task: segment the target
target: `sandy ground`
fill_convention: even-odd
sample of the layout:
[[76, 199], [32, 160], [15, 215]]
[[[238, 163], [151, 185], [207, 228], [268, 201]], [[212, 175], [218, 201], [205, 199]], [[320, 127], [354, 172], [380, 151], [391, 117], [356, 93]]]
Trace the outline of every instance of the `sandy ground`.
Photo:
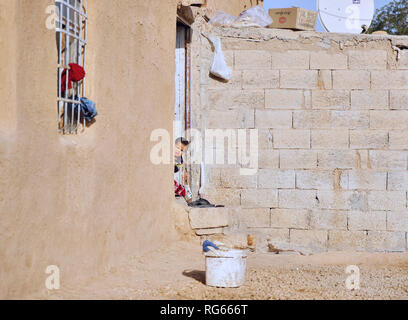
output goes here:
[[[130, 259], [128, 264], [121, 267], [111, 269], [101, 276], [67, 286], [63, 286], [59, 291], [47, 297], [53, 299], [229, 299], [233, 300], [244, 299], [408, 299], [408, 253], [349, 253], [341, 252], [318, 254], [307, 256], [288, 254], [250, 254], [247, 263], [247, 277], [245, 285], [239, 288], [214, 288], [205, 286], [205, 264], [199, 243], [177, 242], [171, 248], [155, 251], [143, 257]], [[352, 291], [346, 289], [345, 281], [349, 275], [344, 270], [349, 265], [357, 265], [360, 269], [360, 289]]]

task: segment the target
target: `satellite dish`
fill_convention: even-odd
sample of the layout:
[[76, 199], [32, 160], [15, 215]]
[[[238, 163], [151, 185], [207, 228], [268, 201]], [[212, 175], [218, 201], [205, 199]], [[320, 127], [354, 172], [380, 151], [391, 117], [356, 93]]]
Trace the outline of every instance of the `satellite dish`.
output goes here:
[[359, 34], [369, 28], [373, 19], [375, 10], [374, 0], [317, 0], [317, 6], [319, 14], [319, 18], [323, 26], [327, 32], [350, 33]]

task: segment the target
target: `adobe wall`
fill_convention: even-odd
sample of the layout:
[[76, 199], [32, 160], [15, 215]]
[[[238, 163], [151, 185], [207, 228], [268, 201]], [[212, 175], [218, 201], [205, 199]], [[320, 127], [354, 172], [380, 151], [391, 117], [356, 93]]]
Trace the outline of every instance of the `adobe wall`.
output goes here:
[[197, 40], [195, 79], [198, 83], [193, 99], [196, 113], [193, 123], [196, 129], [257, 129], [259, 136], [259, 171], [253, 176], [240, 175], [241, 164], [206, 165], [206, 186], [208, 199], [237, 209], [231, 218], [231, 231], [257, 235], [259, 250], [268, 251], [268, 247], [294, 248], [312, 251], [349, 250], [366, 251], [405, 251], [407, 247], [408, 215], [407, 201], [408, 179], [407, 163], [408, 147], [408, 49], [408, 37], [335, 34], [264, 29], [219, 29], [207, 27], [207, 32], [221, 37], [222, 45], [228, 66], [233, 70], [232, 80], [226, 83], [208, 76], [213, 53], [208, 40], [201, 36]]
[[80, 134], [63, 136], [57, 130], [56, 94], [57, 90], [57, 57], [55, 30], [46, 29], [46, 7], [54, 2], [50, 0], [29, 1], [20, 0], [0, 2], [1, 57], [0, 70], [1, 81], [0, 92], [0, 171], [0, 298], [23, 298], [37, 291], [49, 296], [44, 285], [46, 277], [45, 270], [49, 264], [60, 267], [62, 288], [70, 287], [75, 280], [91, 277], [99, 272], [108, 270], [131, 256], [139, 255], [156, 248], [174, 237], [169, 211], [173, 198], [171, 165], [154, 166], [150, 160], [150, 132], [158, 127], [172, 132], [174, 89], [174, 58], [176, 15], [176, 0], [153, 2], [126, 0], [88, 0], [88, 11], [87, 96], [96, 103], [99, 114], [95, 123]]
[[[150, 160], [150, 150], [157, 143], [149, 141], [152, 130], [160, 128], [172, 133], [174, 113], [174, 85], [177, 0], [144, 1], [124, 0], [88, 0], [88, 39], [86, 88], [88, 98], [95, 101], [99, 114], [95, 123], [78, 135], [60, 135], [57, 130], [57, 56], [55, 30], [46, 29], [47, 8], [54, 0], [19, 1], [0, 1], [0, 75], [1, 79], [0, 92], [0, 228], [0, 298], [52, 297], [53, 292], [45, 289], [46, 267], [53, 264], [60, 268], [61, 290], [75, 289], [77, 284], [90, 279], [100, 272], [109, 271], [134, 256], [141, 255], [177, 238], [171, 213], [174, 200], [173, 185], [173, 169], [171, 164], [153, 165]], [[236, 12], [241, 12], [241, 1], [228, 2]]]

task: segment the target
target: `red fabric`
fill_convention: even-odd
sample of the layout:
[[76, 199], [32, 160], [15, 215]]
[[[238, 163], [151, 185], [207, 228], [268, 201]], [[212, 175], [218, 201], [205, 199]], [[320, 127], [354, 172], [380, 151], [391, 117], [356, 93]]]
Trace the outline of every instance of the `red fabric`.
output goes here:
[[186, 191], [184, 186], [176, 182], [178, 181], [174, 180], [175, 193], [176, 195], [185, 197], [186, 195]]
[[[70, 63], [69, 66], [70, 66], [70, 70], [68, 70], [68, 89], [72, 89], [72, 81], [77, 82], [82, 80], [85, 76], [85, 70], [79, 65], [74, 63]], [[65, 92], [66, 88], [66, 79], [67, 69], [63, 69], [65, 70], [62, 72], [61, 81], [61, 92]]]

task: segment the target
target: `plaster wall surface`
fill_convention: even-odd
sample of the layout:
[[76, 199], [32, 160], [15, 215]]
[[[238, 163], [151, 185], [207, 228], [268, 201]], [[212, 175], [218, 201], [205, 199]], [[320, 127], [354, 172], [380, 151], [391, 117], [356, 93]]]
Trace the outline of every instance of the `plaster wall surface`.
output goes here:
[[[86, 96], [95, 102], [99, 113], [96, 122], [77, 135], [60, 135], [57, 130], [57, 54], [55, 30], [46, 28], [46, 22], [51, 14], [45, 10], [55, 2], [51, 0], [17, 0], [0, 2], [0, 149], [0, 298], [48, 297], [50, 292], [45, 288], [46, 266], [55, 265], [60, 269], [60, 277], [63, 288], [71, 288], [82, 278], [85, 282], [98, 274], [109, 271], [132, 257], [154, 250], [179, 237], [175, 230], [177, 226], [172, 214], [174, 200], [171, 157], [168, 164], [154, 165], [150, 159], [150, 151], [156, 143], [149, 140], [153, 129], [163, 129], [172, 134], [174, 113], [174, 88], [177, 0], [144, 1], [124, 0], [88, 0], [88, 38], [86, 72]], [[224, 9], [236, 15], [251, 5], [252, 1], [211, 2], [211, 9]]]
[[45, 269], [49, 264], [60, 267], [61, 281], [68, 287], [72, 279], [88, 278], [117, 264], [130, 256], [142, 254], [157, 247], [174, 236], [168, 209], [173, 201], [171, 165], [154, 166], [149, 159], [151, 146], [150, 133], [158, 127], [171, 131], [174, 103], [174, 52], [177, 2], [168, 0], [148, 2], [124, 0], [116, 1], [88, 0], [88, 47], [86, 71], [87, 97], [96, 102], [99, 115], [95, 123], [78, 135], [60, 135], [57, 130], [56, 96], [57, 92], [57, 57], [55, 30], [46, 29], [46, 8], [54, 2], [49, 0], [30, 1], [21, 0], [0, 2], [1, 105], [0, 112], [0, 246], [0, 298], [26, 297], [34, 292], [45, 291]]

